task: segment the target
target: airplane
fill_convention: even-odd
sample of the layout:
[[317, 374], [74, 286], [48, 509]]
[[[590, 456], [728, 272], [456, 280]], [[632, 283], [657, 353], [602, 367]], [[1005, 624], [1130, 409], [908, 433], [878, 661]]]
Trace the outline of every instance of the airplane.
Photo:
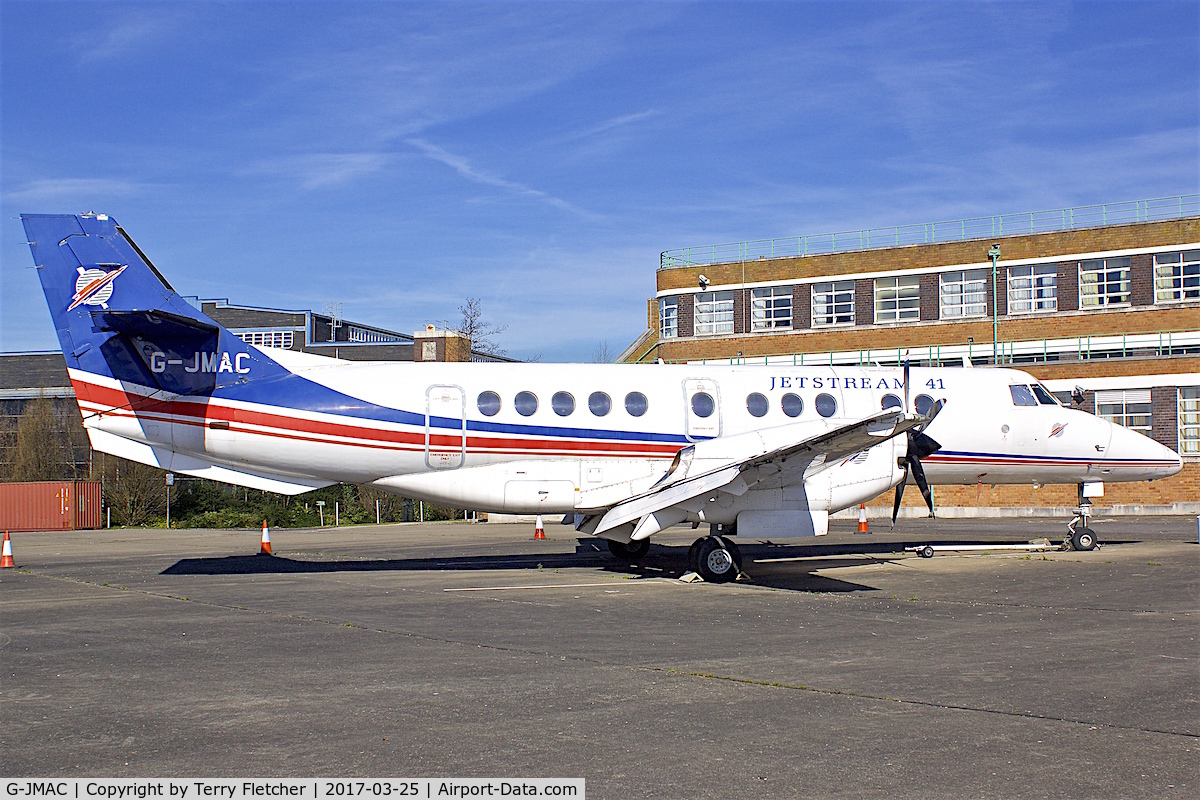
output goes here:
[[732, 581], [742, 569], [735, 539], [825, 535], [830, 514], [865, 502], [894, 487], [893, 524], [908, 480], [918, 485], [933, 515], [930, 486], [942, 484], [1079, 484], [1082, 508], [1072, 525], [1071, 543], [1081, 551], [1095, 547], [1082, 486], [1096, 483], [1155, 480], [1181, 472], [1180, 455], [1141, 434], [1061, 403], [1028, 373], [1008, 368], [904, 367], [355, 362], [247, 344], [183, 299], [116, 221], [103, 214], [21, 216], [92, 448], [175, 472], [290, 495], [341, 482], [360, 483], [413, 498], [495, 513], [563, 515], [579, 532], [605, 539], [615, 556], [636, 561], [648, 551], [650, 537], [679, 523], [710, 527], [689, 549], [689, 567], [710, 582]]

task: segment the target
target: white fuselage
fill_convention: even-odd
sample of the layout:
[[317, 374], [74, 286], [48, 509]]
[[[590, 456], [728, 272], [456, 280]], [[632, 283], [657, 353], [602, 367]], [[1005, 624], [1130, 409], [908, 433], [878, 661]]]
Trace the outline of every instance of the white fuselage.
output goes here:
[[[782, 426], [810, 426], [814, 434], [878, 413], [889, 396], [902, 403], [905, 393], [901, 368], [657, 365], [351, 363], [263, 350], [294, 373], [348, 400], [315, 408], [263, 390], [255, 402], [161, 396], [142, 402], [136, 396], [150, 392], [85, 373], [72, 372], [85, 422], [98, 449], [111, 451], [112, 434], [180, 457], [174, 468], [187, 472], [190, 458], [245, 472], [247, 485], [272, 488], [294, 478], [298, 487], [340, 481], [374, 485], [397, 493], [484, 511], [524, 513], [572, 513], [604, 508], [647, 489], [663, 476], [673, 456], [687, 445]], [[1068, 483], [1152, 480], [1176, 473], [1182, 466], [1178, 455], [1148, 438], [1084, 412], [1052, 403], [1017, 405], [1010, 387], [1037, 384], [1027, 373], [1008, 369], [912, 368], [908, 403], [921, 414], [937, 399], [945, 405], [924, 432], [942, 447], [922, 461], [930, 484]], [[835, 511], [867, 500], [896, 485], [905, 475], [897, 460], [905, 455], [906, 437], [897, 436], [838, 464], [811, 471], [800, 484], [723, 499], [691, 515], [693, 521], [722, 522], [749, 508], [812, 507]]]

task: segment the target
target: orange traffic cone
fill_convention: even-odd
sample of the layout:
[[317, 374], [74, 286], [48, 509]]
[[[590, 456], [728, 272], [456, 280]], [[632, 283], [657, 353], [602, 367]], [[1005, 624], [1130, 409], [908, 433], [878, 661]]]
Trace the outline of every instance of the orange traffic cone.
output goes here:
[[272, 550], [267, 522], [265, 519], [263, 523], [260, 547], [260, 555], [272, 555]]
[[539, 514], [536, 519], [534, 539], [544, 539], [546, 538], [544, 530], [542, 516]]
[[863, 534], [869, 533], [865, 504], [860, 504], [860, 511], [857, 532]]
[[4, 535], [2, 553], [0, 556], [0, 568], [14, 568], [15, 565], [9, 532], [6, 531]]

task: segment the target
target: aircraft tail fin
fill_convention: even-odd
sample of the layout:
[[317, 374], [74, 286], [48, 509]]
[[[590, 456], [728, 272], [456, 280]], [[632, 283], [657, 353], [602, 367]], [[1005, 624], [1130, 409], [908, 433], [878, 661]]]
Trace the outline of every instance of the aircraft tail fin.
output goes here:
[[44, 292], [69, 369], [127, 383], [180, 394], [209, 394], [224, 385], [288, 373], [285, 369], [213, 321], [181, 297], [115, 220], [103, 214], [69, 215], [24, 215], [22, 219]]

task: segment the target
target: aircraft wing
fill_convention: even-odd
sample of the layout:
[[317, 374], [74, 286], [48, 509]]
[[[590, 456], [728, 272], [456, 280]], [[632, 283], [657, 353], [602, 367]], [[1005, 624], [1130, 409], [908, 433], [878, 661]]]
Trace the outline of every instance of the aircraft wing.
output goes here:
[[[707, 442], [697, 444], [688, 467], [700, 467], [679, 478], [670, 481], [670, 475], [650, 490], [612, 506], [603, 514], [593, 532], [598, 534], [717, 490], [739, 495], [768, 480], [789, 482], [802, 479], [814, 469], [832, 465], [842, 458], [862, 451], [928, 422], [924, 416], [907, 417], [899, 410], [888, 410], [857, 421], [822, 431], [807, 430], [807, 434], [798, 439], [795, 432], [788, 441], [789, 426], [770, 432], [758, 432], [749, 436], [731, 437], [714, 445], [726, 451], [717, 459], [702, 457], [701, 449]], [[730, 444], [734, 444], [734, 452], [729, 452]]]

